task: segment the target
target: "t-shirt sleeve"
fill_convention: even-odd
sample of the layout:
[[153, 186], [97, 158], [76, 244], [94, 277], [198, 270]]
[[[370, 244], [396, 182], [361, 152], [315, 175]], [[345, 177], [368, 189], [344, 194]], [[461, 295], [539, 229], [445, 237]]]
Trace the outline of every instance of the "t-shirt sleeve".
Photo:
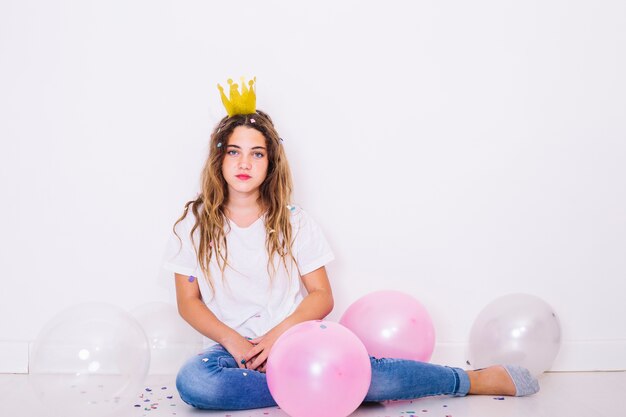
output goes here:
[[294, 215], [295, 229], [296, 235], [294, 243], [296, 251], [295, 255], [301, 275], [304, 275], [317, 269], [327, 264], [334, 259], [334, 255], [320, 227], [307, 213], [299, 208]]
[[195, 221], [195, 218], [192, 213], [188, 213], [186, 218], [175, 226], [178, 237], [172, 232], [167, 243], [162, 266], [166, 270], [188, 276], [193, 275], [197, 275], [198, 267], [198, 261], [191, 240], [189, 233]]

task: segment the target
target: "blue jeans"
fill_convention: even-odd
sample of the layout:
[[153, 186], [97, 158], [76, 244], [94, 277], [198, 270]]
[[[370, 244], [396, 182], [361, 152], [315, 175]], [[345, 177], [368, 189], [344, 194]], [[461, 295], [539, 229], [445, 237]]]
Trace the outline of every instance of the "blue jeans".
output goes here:
[[[176, 381], [176, 386], [183, 401], [192, 406], [203, 409], [224, 410], [235, 410], [268, 407], [276, 405], [267, 385], [266, 374], [257, 371], [239, 368], [233, 356], [221, 345], [214, 345], [203, 353], [188, 360], [179, 371]], [[370, 386], [364, 402], [377, 402], [389, 400], [403, 400], [435, 395], [450, 395], [465, 396], [469, 390], [469, 379], [466, 372], [461, 369], [402, 359], [380, 358], [370, 357], [372, 377]]]

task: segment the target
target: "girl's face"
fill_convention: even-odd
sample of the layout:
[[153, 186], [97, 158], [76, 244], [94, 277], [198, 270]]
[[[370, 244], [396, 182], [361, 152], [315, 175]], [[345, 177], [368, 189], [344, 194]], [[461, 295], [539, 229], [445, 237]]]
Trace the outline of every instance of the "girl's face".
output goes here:
[[245, 126], [238, 126], [233, 131], [228, 140], [225, 150], [225, 156], [222, 163], [222, 173], [228, 186], [230, 196], [238, 195], [245, 196], [258, 194], [259, 188], [265, 179], [267, 174], [268, 166], [268, 158], [265, 138], [262, 133], [255, 129], [249, 128]]

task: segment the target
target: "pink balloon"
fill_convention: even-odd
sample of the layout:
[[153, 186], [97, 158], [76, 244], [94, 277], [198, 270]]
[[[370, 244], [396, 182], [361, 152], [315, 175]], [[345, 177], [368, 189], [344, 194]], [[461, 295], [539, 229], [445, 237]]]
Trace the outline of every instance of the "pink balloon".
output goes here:
[[344, 417], [349, 415], [361, 404], [367, 393], [371, 380], [371, 368], [369, 356], [361, 341], [350, 331], [338, 323], [318, 320], [304, 322], [292, 327], [280, 336], [273, 346], [267, 360], [266, 374], [270, 393], [279, 406], [291, 417]]
[[379, 358], [383, 357], [408, 359], [426, 362], [430, 360], [434, 349], [435, 337], [435, 331], [429, 314], [424, 306], [414, 298], [400, 291], [385, 290], [371, 293], [360, 298], [347, 308], [339, 322], [356, 334], [366, 347], [369, 355]]

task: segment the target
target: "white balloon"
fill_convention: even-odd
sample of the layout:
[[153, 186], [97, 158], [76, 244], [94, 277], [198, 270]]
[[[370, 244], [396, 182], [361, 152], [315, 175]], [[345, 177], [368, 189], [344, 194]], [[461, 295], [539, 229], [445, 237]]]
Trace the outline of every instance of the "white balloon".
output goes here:
[[76, 305], [56, 315], [42, 330], [33, 344], [29, 365], [29, 381], [37, 396], [47, 408], [51, 409], [51, 415], [61, 415], [65, 417], [91, 416], [95, 417], [116, 415], [123, 406], [128, 406], [138, 393], [148, 370], [150, 358], [147, 339], [141, 327], [129, 313], [115, 306], [102, 303], [89, 303]]
[[180, 317], [177, 308], [173, 305], [165, 302], [149, 302], [130, 311], [140, 324], [147, 336], [151, 353], [151, 361], [149, 374], [170, 375], [176, 374], [184, 362], [192, 356], [200, 352], [202, 348], [202, 336]]
[[486, 306], [479, 314], [470, 331], [468, 351], [468, 363], [476, 369], [496, 364], [510, 364], [524, 366], [535, 376], [551, 368], [560, 348], [561, 340], [561, 332], [559, 320], [551, 306], [538, 297], [532, 295], [519, 293], [506, 295], [498, 298]]

